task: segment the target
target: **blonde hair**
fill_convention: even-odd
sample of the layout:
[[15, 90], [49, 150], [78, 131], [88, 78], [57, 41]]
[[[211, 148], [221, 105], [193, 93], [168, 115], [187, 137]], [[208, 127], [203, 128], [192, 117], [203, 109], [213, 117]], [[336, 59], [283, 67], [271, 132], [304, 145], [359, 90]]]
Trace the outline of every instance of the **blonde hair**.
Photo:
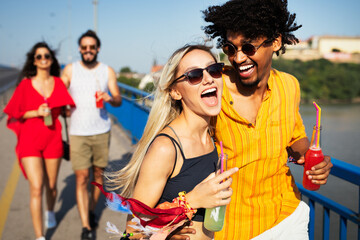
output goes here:
[[170, 93], [171, 86], [173, 83], [178, 70], [179, 64], [184, 55], [193, 50], [199, 49], [208, 52], [216, 59], [210, 50], [211, 48], [204, 45], [185, 45], [185, 46], [175, 51], [165, 65], [159, 80], [155, 85], [156, 87], [154, 96], [154, 100], [143, 135], [138, 143], [134, 153], [129, 163], [121, 170], [113, 172], [105, 172], [106, 181], [108, 189], [112, 191], [116, 190], [120, 190], [120, 194], [124, 197], [131, 197], [138, 178], [142, 162], [149, 146], [153, 139], [169, 124], [181, 113], [182, 109], [181, 103], [177, 102], [171, 98]]

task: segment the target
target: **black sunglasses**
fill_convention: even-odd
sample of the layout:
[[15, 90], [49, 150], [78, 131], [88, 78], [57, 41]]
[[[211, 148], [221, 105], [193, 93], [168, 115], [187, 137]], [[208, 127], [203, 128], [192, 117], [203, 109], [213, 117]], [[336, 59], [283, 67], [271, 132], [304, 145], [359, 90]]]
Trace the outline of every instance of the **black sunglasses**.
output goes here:
[[183, 77], [185, 77], [188, 82], [193, 85], [199, 84], [202, 81], [203, 77], [203, 71], [205, 70], [209, 73], [211, 77], [215, 78], [219, 78], [222, 76], [224, 65], [224, 63], [214, 63], [205, 68], [197, 68], [187, 72], [183, 74], [174, 80], [174, 82], [175, 82]]
[[90, 50], [95, 50], [96, 49], [96, 45], [82, 45], [80, 46], [81, 50], [85, 51], [85, 49], [86, 51], [89, 46]]
[[231, 43], [229, 42], [225, 43], [222, 48], [224, 53], [230, 57], [234, 57], [237, 53], [237, 52], [242, 51], [245, 55], [249, 56], [253, 56], [256, 52], [263, 44], [272, 42], [274, 40], [272, 39], [268, 39], [264, 41], [258, 46], [256, 48], [253, 44], [247, 43], [241, 46], [241, 49], [239, 49]]
[[43, 57], [48, 60], [52, 57], [51, 56], [50, 54], [45, 54], [43, 55], [39, 54], [35, 56], [35, 59], [39, 60], [43, 59], [41, 58]]

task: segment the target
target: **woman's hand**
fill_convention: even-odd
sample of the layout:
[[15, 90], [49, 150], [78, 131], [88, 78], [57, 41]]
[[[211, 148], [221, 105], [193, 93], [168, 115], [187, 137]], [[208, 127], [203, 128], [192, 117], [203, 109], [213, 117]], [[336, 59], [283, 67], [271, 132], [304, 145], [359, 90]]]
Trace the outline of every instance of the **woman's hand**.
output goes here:
[[191, 207], [196, 209], [199, 208], [211, 208], [215, 207], [229, 204], [231, 200], [232, 190], [230, 186], [232, 182], [232, 178], [229, 177], [240, 169], [236, 168], [233, 168], [226, 171], [216, 176], [215, 177], [215, 173], [212, 173], [205, 179], [200, 183], [190, 192], [186, 194], [186, 198]]
[[71, 107], [68, 105], [64, 106], [63, 106], [61, 110], [61, 116], [65, 118], [68, 117], [72, 116], [71, 115]]
[[51, 109], [49, 108], [47, 103], [44, 103], [40, 105], [37, 111], [37, 114], [40, 116], [46, 117], [46, 116], [50, 115], [51, 111]]

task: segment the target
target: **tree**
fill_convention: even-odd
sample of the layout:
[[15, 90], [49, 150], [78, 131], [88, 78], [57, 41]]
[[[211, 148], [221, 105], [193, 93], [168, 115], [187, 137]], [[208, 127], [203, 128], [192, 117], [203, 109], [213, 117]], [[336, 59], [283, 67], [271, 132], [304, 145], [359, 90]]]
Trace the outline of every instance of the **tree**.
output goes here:
[[147, 83], [144, 89], [145, 92], [152, 93], [155, 89], [154, 83], [152, 82], [148, 82], [150, 83]]
[[315, 99], [327, 101], [340, 100], [351, 101], [352, 99], [360, 97], [360, 69], [359, 64], [347, 63], [334, 63], [324, 59], [307, 61], [303, 62], [299, 60], [290, 60], [281, 59], [277, 60], [274, 60], [272, 67], [280, 71], [283, 71], [294, 75], [299, 81], [301, 89], [301, 94], [302, 100], [307, 102]]
[[131, 67], [126, 66], [124, 68], [123, 66], [120, 70], [120, 73], [131, 73], [132, 72], [130, 68]]
[[119, 76], [121, 77], [118, 77], [117, 81], [133, 87], [138, 88], [139, 82], [140, 84], [141, 79], [133, 78], [128, 78], [124, 76]]

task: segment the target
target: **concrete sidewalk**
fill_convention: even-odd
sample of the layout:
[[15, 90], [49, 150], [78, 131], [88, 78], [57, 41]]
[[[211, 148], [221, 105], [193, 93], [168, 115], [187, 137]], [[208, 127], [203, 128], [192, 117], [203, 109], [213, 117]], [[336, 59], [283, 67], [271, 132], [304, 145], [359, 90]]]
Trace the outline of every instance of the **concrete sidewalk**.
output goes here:
[[[0, 238], [3, 240], [35, 240], [29, 206], [29, 188], [28, 183], [19, 171], [14, 151], [16, 140], [15, 134], [6, 127], [6, 116], [0, 120], [0, 161], [1, 165], [0, 172], [0, 194], [1, 200], [0, 218], [3, 218], [4, 223], [0, 225]], [[82, 228], [80, 218], [77, 210], [75, 192], [75, 177], [70, 162], [63, 161], [60, 170], [58, 181], [58, 195], [55, 209], [58, 226], [54, 229], [46, 231], [46, 240], [66, 240], [80, 239], [81, 229]], [[113, 124], [111, 132], [110, 157], [109, 169], [118, 169], [127, 162], [132, 151], [131, 141], [125, 134], [119, 126]], [[125, 215], [112, 211], [105, 207], [104, 200], [102, 196], [95, 212], [100, 216], [99, 227], [96, 233], [98, 240], [115, 239], [110, 237], [115, 235], [106, 233], [105, 229], [107, 220], [113, 223], [122, 231], [125, 229]], [[43, 205], [45, 208], [45, 200]]]

